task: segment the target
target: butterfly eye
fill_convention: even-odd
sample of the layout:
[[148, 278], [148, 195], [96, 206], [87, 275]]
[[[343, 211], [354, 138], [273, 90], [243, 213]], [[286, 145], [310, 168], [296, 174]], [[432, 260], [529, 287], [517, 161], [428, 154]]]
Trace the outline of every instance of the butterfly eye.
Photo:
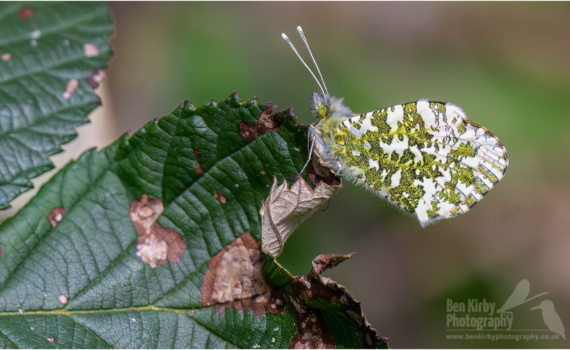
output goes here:
[[325, 118], [327, 117], [329, 113], [329, 109], [328, 106], [324, 105], [325, 104], [320, 104], [318, 107], [317, 112], [317, 116], [321, 118]]

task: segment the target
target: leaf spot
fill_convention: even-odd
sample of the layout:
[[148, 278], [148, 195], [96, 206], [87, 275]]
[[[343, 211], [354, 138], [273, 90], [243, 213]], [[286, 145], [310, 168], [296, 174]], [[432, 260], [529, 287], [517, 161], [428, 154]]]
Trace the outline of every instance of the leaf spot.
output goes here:
[[244, 138], [244, 140], [248, 141], [252, 141], [257, 138], [258, 134], [257, 133], [257, 128], [256, 124], [252, 124], [241, 122], [240, 121], [239, 126], [238, 134]]
[[133, 201], [130, 207], [129, 216], [134, 225], [139, 236], [136, 247], [137, 251], [136, 255], [140, 257], [144, 263], [154, 268], [158, 265], [166, 264], [168, 262], [175, 264], [180, 262], [183, 254], [187, 247], [185, 241], [179, 233], [171, 229], [159, 225], [156, 221], [163, 211], [163, 207], [162, 200], [151, 198], [147, 195], [143, 194], [140, 199]]
[[296, 321], [297, 326], [300, 327], [299, 331], [293, 336], [289, 345], [289, 348], [313, 348], [317, 349], [332, 348], [336, 348], [336, 341], [334, 337], [326, 323], [325, 319], [319, 311], [315, 309], [306, 307], [302, 309], [302, 313], [297, 314]]
[[[204, 277], [204, 282], [201, 287], [202, 297], [202, 303], [205, 305], [222, 304], [235, 300], [249, 298], [256, 295], [260, 295], [270, 291], [270, 287], [265, 281], [259, 245], [248, 232], [239, 237], [210, 260], [209, 264], [209, 268]], [[222, 282], [231, 287], [229, 288], [224, 288]]]
[[41, 30], [37, 29], [33, 31], [30, 34], [30, 38], [34, 40], [38, 40], [41, 36], [42, 34]]
[[83, 49], [84, 47], [84, 53], [85, 57], [92, 57], [97, 56], [99, 55], [99, 51], [97, 47], [94, 44], [90, 43], [85, 43]]
[[214, 196], [215, 199], [222, 204], [225, 204], [227, 202], [226, 198], [221, 192], [216, 190]]
[[276, 114], [272, 114], [272, 105], [262, 113], [258, 120], [257, 129], [258, 134], [265, 134], [270, 132], [274, 132], [278, 133], [280, 130], [281, 120], [280, 122]]
[[67, 304], [68, 300], [66, 296], [65, 295], [61, 295], [58, 297], [58, 301], [62, 304]]
[[94, 69], [91, 73], [86, 79], [90, 86], [94, 89], [98, 88], [105, 78], [105, 72], [101, 69]]
[[273, 290], [266, 281], [265, 271], [263, 265], [263, 260], [260, 249], [260, 244], [248, 233], [244, 233], [211, 259], [208, 265], [209, 268], [204, 277], [204, 282], [200, 288], [202, 305], [207, 306], [218, 305], [221, 313], [227, 308], [233, 307], [238, 310], [253, 310], [254, 315], [259, 316], [267, 313], [278, 314], [284, 312], [284, 308], [271, 308], [272, 304], [276, 305], [276, 299], [280, 295], [278, 291]]
[[193, 160], [192, 163], [193, 168], [197, 175], [199, 175], [203, 174], [204, 171], [203, 170], [206, 166], [206, 164], [201, 164], [199, 163], [195, 160]]
[[27, 20], [34, 16], [34, 11], [31, 7], [27, 6], [22, 6], [19, 11], [18, 13], [18, 17], [21, 19]]
[[239, 124], [238, 132], [247, 142], [252, 141], [260, 135], [272, 132], [279, 132], [280, 128], [281, 122], [278, 117], [279, 113], [273, 114], [272, 110], [274, 106], [270, 106], [258, 117], [258, 122], [253, 124], [241, 122]]
[[73, 93], [74, 93], [77, 88], [79, 84], [78, 80], [74, 78], [69, 80], [68, 81], [66, 85], [66, 89], [63, 93], [62, 95], [64, 99], [69, 99]]
[[194, 150], [194, 155], [196, 159], [200, 158], [201, 156], [202, 150]]
[[66, 213], [65, 209], [63, 207], [59, 206], [58, 207], [54, 207], [50, 212], [47, 217], [47, 218], [54, 229], [56, 227], [58, 223], [62, 221]]

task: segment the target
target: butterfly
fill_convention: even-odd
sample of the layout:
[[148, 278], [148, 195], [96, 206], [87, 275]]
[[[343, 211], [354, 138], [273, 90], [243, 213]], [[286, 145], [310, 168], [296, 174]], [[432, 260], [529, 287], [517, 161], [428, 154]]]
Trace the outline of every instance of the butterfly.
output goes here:
[[422, 228], [439, 220], [454, 217], [467, 212], [503, 178], [508, 165], [507, 152], [500, 140], [484, 127], [469, 121], [465, 112], [455, 104], [423, 99], [361, 114], [355, 114], [343, 103], [343, 99], [332, 96], [328, 93], [324, 80], [300, 25], [297, 29], [310, 55], [320, 78], [320, 82], [285, 34], [281, 35], [314, 78], [321, 90], [312, 94], [312, 109], [317, 121], [309, 127], [308, 135], [310, 144], [309, 159], [314, 155], [334, 173], [363, 186], [404, 211], [416, 217]]

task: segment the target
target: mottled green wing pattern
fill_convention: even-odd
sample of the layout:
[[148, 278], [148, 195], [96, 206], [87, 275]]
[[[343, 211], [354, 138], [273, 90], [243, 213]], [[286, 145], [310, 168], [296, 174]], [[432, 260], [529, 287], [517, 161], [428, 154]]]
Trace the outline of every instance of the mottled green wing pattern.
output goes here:
[[342, 163], [342, 174], [385, 198], [395, 205], [416, 216], [422, 226], [426, 226], [440, 219], [453, 217], [466, 212], [474, 205], [504, 176], [508, 163], [506, 149], [498, 139], [486, 129], [469, 121], [461, 108], [451, 103], [434, 102], [422, 99], [418, 101], [354, 116], [345, 120], [324, 136], [333, 154]]

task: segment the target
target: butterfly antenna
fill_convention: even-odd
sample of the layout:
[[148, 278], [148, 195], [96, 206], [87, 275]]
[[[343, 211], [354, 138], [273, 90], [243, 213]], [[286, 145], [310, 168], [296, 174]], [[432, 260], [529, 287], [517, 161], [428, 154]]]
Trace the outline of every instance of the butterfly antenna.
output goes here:
[[297, 26], [297, 30], [306, 46], [315, 66], [319, 75], [321, 79], [321, 81], [324, 87], [324, 90], [328, 96], [328, 90], [325, 83], [323, 76], [320, 71], [319, 67], [313, 55], [307, 40], [302, 30], [301, 26]]
[[[302, 58], [286, 34], [282, 33], [283, 38], [288, 44], [298, 57], [307, 69], [311, 74], [317, 83], [320, 89], [324, 94], [325, 92], [321, 84], [313, 72]], [[323, 83], [324, 85], [324, 80]]]

